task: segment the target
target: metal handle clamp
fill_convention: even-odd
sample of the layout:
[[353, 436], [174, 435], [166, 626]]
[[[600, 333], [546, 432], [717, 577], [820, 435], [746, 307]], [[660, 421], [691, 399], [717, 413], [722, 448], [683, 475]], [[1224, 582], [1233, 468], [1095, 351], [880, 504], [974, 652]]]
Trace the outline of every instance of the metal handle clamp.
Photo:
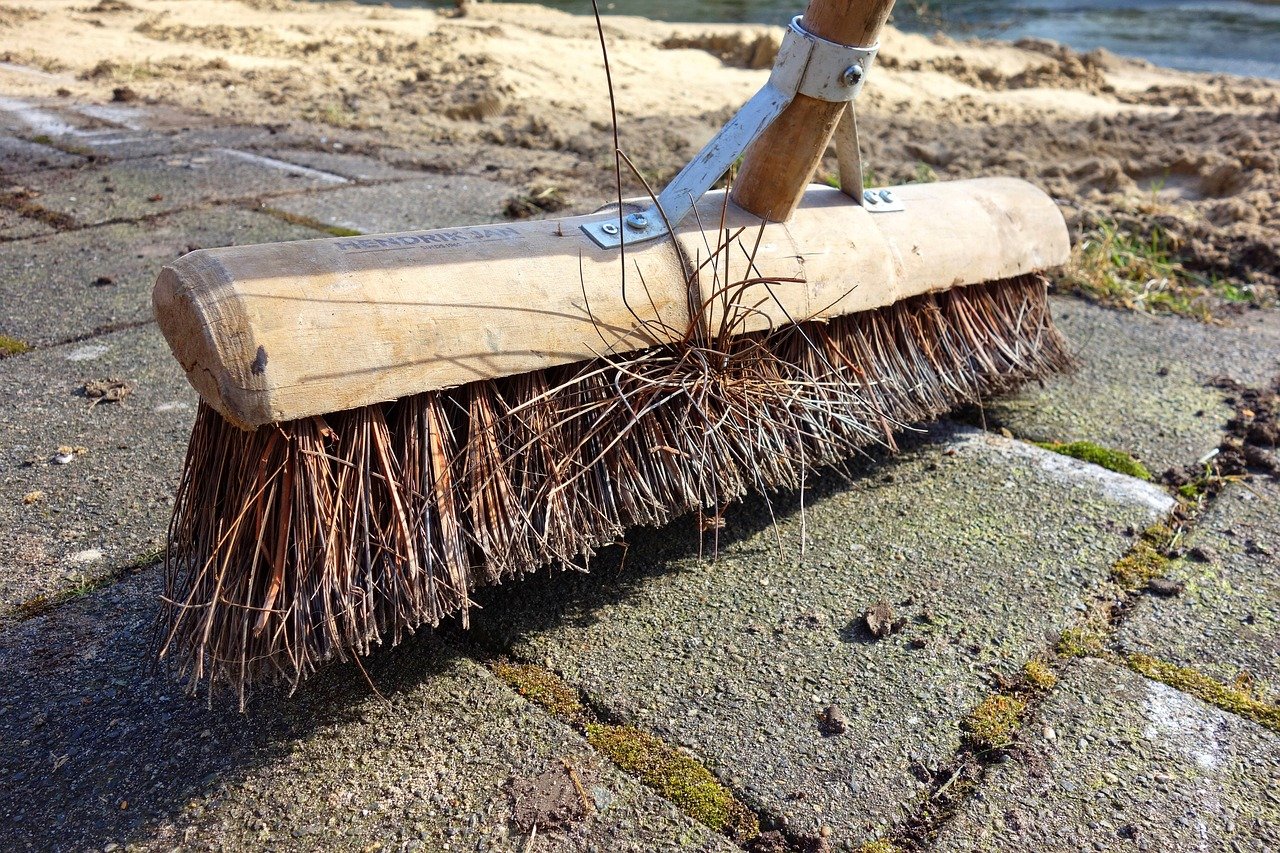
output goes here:
[[602, 249], [654, 240], [666, 235], [687, 215], [699, 198], [716, 183], [798, 94], [830, 102], [849, 103], [835, 132], [842, 191], [871, 211], [902, 210], [901, 203], [887, 191], [863, 191], [857, 131], [851, 102], [861, 90], [880, 45], [856, 48], [823, 39], [804, 29], [800, 15], [793, 19], [784, 36], [768, 81], [729, 121], [673, 179], [649, 208], [610, 220], [584, 224], [581, 229]]

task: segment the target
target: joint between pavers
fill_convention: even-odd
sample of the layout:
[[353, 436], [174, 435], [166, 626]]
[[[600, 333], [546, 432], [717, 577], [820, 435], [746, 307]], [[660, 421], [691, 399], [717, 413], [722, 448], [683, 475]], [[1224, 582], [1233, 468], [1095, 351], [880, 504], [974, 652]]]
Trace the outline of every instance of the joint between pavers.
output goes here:
[[482, 660], [493, 674], [525, 699], [533, 702], [582, 735], [591, 748], [664, 798], [683, 813], [744, 846], [760, 835], [761, 817], [692, 754], [668, 744], [658, 736], [634, 726], [611, 720], [606, 713], [590, 705], [581, 691], [547, 668], [540, 665], [499, 657]]
[[112, 585], [117, 582], [161, 563], [166, 549], [162, 546], [147, 550], [122, 564], [100, 574], [85, 578], [76, 586], [39, 594], [17, 604], [11, 611], [14, 622], [21, 623], [50, 613], [67, 604]]

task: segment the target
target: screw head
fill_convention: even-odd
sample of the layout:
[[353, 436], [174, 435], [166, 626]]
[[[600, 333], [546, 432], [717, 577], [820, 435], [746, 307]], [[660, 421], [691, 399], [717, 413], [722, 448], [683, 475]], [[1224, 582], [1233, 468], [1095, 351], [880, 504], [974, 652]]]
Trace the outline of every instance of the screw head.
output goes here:
[[864, 203], [874, 205], [879, 203], [879, 199], [873, 191], [869, 190], [865, 190], [863, 194]]
[[886, 189], [879, 190], [879, 195], [882, 200], [888, 203], [892, 203], [894, 201], [894, 197], [890, 190]]
[[864, 74], [864, 68], [859, 64], [854, 64], [845, 69], [841, 76], [841, 81], [844, 86], [854, 86], [861, 80]]
[[626, 226], [634, 230], [644, 230], [648, 225], [648, 220], [642, 213], [636, 212], [627, 216], [624, 221]]
[[601, 229], [605, 234], [612, 235], [617, 235], [619, 231], [618, 227], [611, 222], [606, 222], [601, 225]]

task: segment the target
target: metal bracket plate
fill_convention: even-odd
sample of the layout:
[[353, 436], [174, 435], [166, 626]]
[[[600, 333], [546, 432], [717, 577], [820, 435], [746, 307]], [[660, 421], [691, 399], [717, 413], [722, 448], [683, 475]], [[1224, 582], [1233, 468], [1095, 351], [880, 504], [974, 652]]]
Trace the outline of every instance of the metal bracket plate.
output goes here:
[[[781, 43], [769, 80], [674, 178], [646, 210], [582, 225], [582, 229], [599, 247], [610, 248], [648, 241], [667, 235], [688, 214], [698, 199], [718, 181], [756, 138], [780, 115], [797, 93], [825, 101], [850, 103], [844, 114], [852, 124], [852, 101], [861, 90], [879, 47], [848, 47], [816, 36], [804, 30], [800, 15], [793, 19]], [[853, 180], [846, 181], [844, 164], [848, 158], [858, 164], [856, 125], [852, 125], [852, 153], [840, 152], [842, 186], [854, 187]], [[858, 176], [856, 187], [862, 188], [860, 164], [854, 173]], [[848, 133], [837, 136], [838, 151]]]

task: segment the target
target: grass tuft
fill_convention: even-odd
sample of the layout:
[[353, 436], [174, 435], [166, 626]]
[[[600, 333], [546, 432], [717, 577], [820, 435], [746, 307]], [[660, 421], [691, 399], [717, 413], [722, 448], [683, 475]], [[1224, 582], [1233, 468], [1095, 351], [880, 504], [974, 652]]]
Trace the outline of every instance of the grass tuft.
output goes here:
[[1246, 303], [1258, 301], [1256, 295], [1249, 287], [1189, 271], [1176, 257], [1177, 241], [1156, 225], [1146, 235], [1136, 234], [1104, 219], [1074, 249], [1071, 261], [1060, 282], [1066, 288], [1108, 305], [1155, 313], [1169, 313], [1205, 321], [1212, 320], [1215, 301]]
[[741, 841], [749, 840], [760, 834], [757, 818], [747, 809], [697, 760], [677, 750], [655, 737], [633, 727], [590, 723], [586, 728], [587, 739], [592, 746], [607, 756], [622, 769], [633, 774], [701, 823]]
[[1173, 664], [1142, 653], [1134, 653], [1127, 657], [1126, 662], [1131, 669], [1142, 675], [1194, 696], [1223, 710], [1236, 714], [1273, 730], [1280, 731], [1280, 707], [1260, 700], [1250, 693], [1237, 687], [1225, 685], [1194, 669]]
[[975, 749], [1002, 749], [1012, 744], [1015, 731], [1026, 708], [1025, 702], [1017, 698], [999, 694], [987, 696], [962, 722], [961, 726], [968, 744]]
[[1141, 462], [1125, 452], [1104, 447], [1090, 441], [1076, 441], [1067, 443], [1055, 442], [1034, 442], [1038, 447], [1098, 465], [1112, 471], [1147, 481], [1152, 479], [1150, 472]]

